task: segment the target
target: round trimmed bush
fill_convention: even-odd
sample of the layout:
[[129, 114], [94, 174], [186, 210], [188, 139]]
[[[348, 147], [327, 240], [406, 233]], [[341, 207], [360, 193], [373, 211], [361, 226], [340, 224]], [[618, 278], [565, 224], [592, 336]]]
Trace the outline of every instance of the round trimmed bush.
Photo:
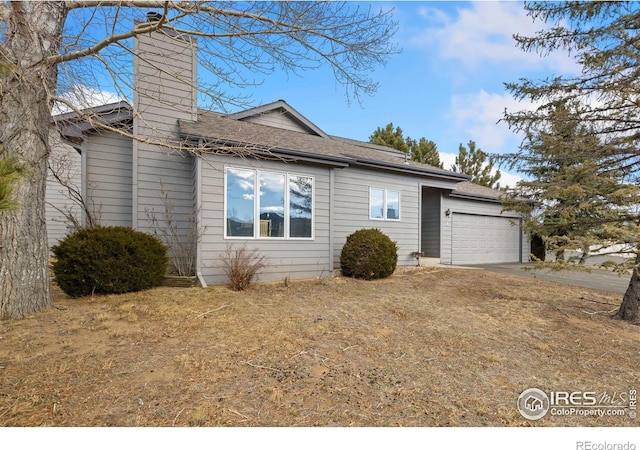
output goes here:
[[51, 249], [56, 259], [52, 266], [57, 285], [69, 296], [78, 297], [93, 294], [118, 294], [149, 289], [158, 285], [166, 272], [168, 262], [167, 247], [155, 236], [126, 227], [119, 226], [103, 227], [99, 226], [83, 229], [69, 235]]
[[342, 273], [346, 276], [368, 280], [384, 278], [390, 276], [396, 269], [398, 257], [397, 252], [398, 248], [396, 243], [378, 229], [361, 229], [348, 236], [345, 244], [342, 249], [340, 260]]

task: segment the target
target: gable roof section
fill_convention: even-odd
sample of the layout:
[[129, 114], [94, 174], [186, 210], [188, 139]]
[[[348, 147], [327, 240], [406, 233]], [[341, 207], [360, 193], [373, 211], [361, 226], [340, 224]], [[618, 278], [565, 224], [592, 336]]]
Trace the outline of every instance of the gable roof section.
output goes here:
[[322, 130], [292, 107], [283, 100], [278, 101], [252, 108], [225, 116], [231, 119], [251, 122], [255, 122], [259, 121], [261, 117], [278, 114], [290, 121], [309, 134], [325, 137], [328, 137]]

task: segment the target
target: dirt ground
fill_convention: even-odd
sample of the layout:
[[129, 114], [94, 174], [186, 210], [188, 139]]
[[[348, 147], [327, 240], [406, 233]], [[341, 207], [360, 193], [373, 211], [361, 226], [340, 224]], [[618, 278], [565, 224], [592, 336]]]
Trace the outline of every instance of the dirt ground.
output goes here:
[[597, 417], [547, 415], [539, 421], [525, 420], [515, 406], [521, 391], [534, 386], [545, 391], [594, 391], [604, 403], [628, 404], [629, 390], [640, 388], [637, 372], [640, 327], [609, 319], [621, 301], [619, 295], [477, 270], [417, 268], [402, 271], [387, 279], [373, 282], [339, 278], [259, 285], [241, 294], [224, 287], [198, 288], [161, 288], [128, 295], [70, 299], [56, 289], [55, 308], [26, 320], [0, 322], [0, 426], [124, 426], [128, 427], [279, 426], [410, 426], [414, 427], [555, 426], [637, 426], [640, 422], [626, 415]]

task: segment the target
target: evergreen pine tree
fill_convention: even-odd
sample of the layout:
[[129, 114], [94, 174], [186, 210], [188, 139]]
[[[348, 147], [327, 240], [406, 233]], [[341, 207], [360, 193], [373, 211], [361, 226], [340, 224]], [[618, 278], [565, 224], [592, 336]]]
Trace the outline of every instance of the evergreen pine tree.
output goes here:
[[[542, 183], [539, 188], [532, 184], [529, 188], [551, 191], [544, 196], [558, 199], [555, 210], [547, 214], [546, 222], [558, 224], [554, 233], [559, 247], [587, 249], [589, 245], [609, 246], [627, 244], [636, 257], [629, 261], [632, 273], [628, 287], [615, 318], [635, 322], [640, 321], [639, 307], [640, 295], [640, 256], [638, 228], [640, 217], [637, 208], [640, 159], [640, 109], [637, 104], [640, 87], [640, 48], [637, 44], [640, 25], [637, 4], [629, 1], [609, 2], [572, 1], [568, 2], [526, 2], [525, 8], [531, 18], [545, 23], [545, 27], [532, 36], [515, 35], [516, 43], [523, 51], [543, 54], [565, 50], [582, 68], [576, 75], [551, 77], [544, 79], [522, 79], [505, 85], [517, 100], [526, 100], [538, 104], [537, 108], [505, 113], [504, 120], [515, 131], [526, 135], [521, 149], [509, 158], [513, 167], [530, 171], [534, 182]], [[559, 128], [561, 124], [575, 126], [576, 136], [564, 142]], [[544, 173], [544, 151], [550, 151], [558, 160], [550, 163], [550, 172]], [[540, 144], [550, 128], [552, 133], [551, 148], [544, 149]], [[528, 192], [523, 184], [519, 194], [526, 196]], [[537, 205], [545, 210], [550, 208], [543, 202]], [[564, 112], [557, 108], [563, 103], [566, 107]], [[560, 120], [564, 113], [568, 119]]]
[[378, 145], [389, 147], [411, 155], [411, 160], [439, 168], [443, 168], [435, 142], [422, 137], [417, 141], [409, 137], [404, 138], [402, 130], [399, 126], [394, 128], [393, 123], [389, 123], [384, 128], [378, 127], [369, 138], [369, 142]]
[[494, 158], [490, 156], [479, 148], [476, 148], [476, 143], [471, 139], [467, 145], [468, 150], [461, 143], [459, 146], [459, 153], [454, 162], [450, 170], [471, 176], [471, 182], [491, 188], [499, 189], [499, 185], [498, 181], [502, 175], [499, 170], [494, 170]]

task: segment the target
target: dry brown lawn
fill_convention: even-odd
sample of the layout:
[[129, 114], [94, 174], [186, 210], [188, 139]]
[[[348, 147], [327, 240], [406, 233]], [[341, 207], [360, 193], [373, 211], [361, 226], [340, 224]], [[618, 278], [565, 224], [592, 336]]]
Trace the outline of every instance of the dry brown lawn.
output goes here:
[[222, 286], [200, 289], [161, 288], [129, 295], [69, 299], [56, 290], [55, 308], [25, 320], [0, 322], [0, 426], [413, 426], [638, 426], [638, 420], [618, 417], [547, 417], [535, 422], [525, 420], [516, 409], [517, 397], [526, 388], [622, 393], [639, 387], [637, 372], [640, 328], [608, 318], [620, 302], [619, 295], [476, 270], [416, 269], [404, 270], [385, 280], [371, 282], [340, 278], [259, 285], [241, 294]]

